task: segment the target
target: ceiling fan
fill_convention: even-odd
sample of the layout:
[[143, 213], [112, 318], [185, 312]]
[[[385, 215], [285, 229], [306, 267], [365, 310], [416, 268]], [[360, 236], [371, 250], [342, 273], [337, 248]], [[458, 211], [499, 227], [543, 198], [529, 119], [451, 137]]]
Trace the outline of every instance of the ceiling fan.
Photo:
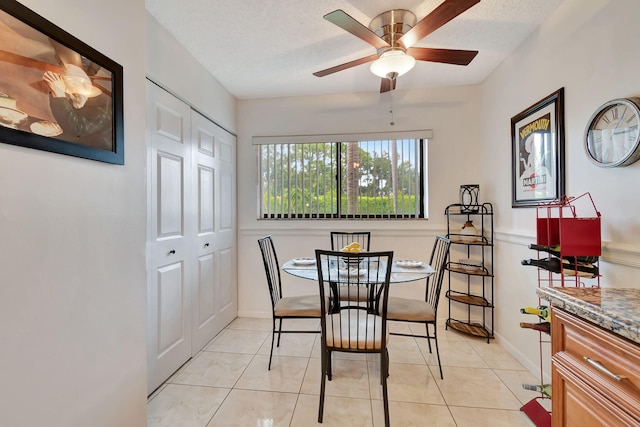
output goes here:
[[412, 12], [402, 9], [389, 10], [375, 17], [368, 28], [340, 9], [333, 11], [323, 18], [374, 46], [378, 53], [313, 73], [316, 77], [321, 77], [372, 61], [371, 71], [382, 78], [380, 93], [396, 89], [396, 78], [412, 69], [417, 60], [468, 66], [479, 51], [412, 47], [417, 42], [481, 1], [479, 0], [446, 0], [419, 22]]

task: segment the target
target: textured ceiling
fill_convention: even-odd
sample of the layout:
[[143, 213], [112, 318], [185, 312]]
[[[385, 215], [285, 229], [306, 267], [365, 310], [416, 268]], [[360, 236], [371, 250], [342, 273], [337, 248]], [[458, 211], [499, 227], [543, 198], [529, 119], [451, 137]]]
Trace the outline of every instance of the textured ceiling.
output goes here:
[[[313, 76], [314, 72], [376, 53], [374, 47], [322, 18], [326, 14], [340, 8], [367, 27], [377, 14], [392, 9], [408, 9], [421, 19], [438, 6], [443, 0], [185, 0], [146, 0], [146, 9], [164, 27], [237, 98], [244, 99], [338, 93], [379, 92], [381, 80], [369, 71], [368, 63], [321, 78]], [[523, 41], [551, 14], [563, 0], [482, 0], [477, 4], [420, 41], [413, 47], [425, 47], [478, 50], [480, 54], [467, 66], [441, 64], [418, 61], [414, 69], [397, 80], [397, 90], [422, 87], [479, 84]]]

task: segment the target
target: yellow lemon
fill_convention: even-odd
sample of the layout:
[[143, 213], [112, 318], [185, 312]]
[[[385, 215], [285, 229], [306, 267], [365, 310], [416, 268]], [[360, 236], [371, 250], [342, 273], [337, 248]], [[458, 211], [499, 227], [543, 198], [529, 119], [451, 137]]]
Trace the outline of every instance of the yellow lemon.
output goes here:
[[359, 242], [353, 242], [348, 245], [342, 248], [341, 251], [348, 252], [361, 252], [362, 250]]

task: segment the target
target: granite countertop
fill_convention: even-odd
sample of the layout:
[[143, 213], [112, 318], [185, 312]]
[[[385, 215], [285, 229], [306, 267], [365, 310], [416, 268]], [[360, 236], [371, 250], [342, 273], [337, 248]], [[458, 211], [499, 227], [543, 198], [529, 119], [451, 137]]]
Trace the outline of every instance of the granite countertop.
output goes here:
[[590, 288], [568, 287], [541, 287], [536, 290], [539, 297], [550, 302], [552, 306], [564, 310], [613, 332], [618, 335], [634, 342], [640, 344], [640, 289], [614, 288]]

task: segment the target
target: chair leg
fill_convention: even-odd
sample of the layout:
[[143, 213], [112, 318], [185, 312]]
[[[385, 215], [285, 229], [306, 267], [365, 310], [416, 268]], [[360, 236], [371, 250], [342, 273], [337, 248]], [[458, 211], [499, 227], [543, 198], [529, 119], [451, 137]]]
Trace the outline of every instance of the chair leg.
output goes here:
[[321, 385], [320, 390], [319, 403], [318, 422], [321, 423], [323, 422], [323, 413], [325, 392], [327, 371], [327, 351], [323, 350], [321, 352], [321, 369], [322, 373], [321, 378]]
[[383, 378], [387, 378], [389, 375], [389, 360], [388, 348], [387, 350], [386, 348], [384, 353], [380, 353], [380, 359], [381, 369], [380, 373], [381, 377], [381, 384], [383, 384]]
[[383, 402], [385, 421], [385, 427], [389, 427], [390, 425], [389, 406], [388, 401], [388, 397], [387, 378], [389, 370], [389, 363], [388, 352], [385, 357], [381, 352], [381, 372], [383, 395]]
[[331, 352], [329, 349], [327, 352], [327, 378], [330, 382], [332, 379], [332, 367], [331, 358], [332, 360]]
[[280, 345], [280, 340], [282, 328], [282, 318], [280, 318], [279, 321], [278, 336], [277, 347], [281, 346]]
[[431, 339], [429, 329], [429, 324], [427, 323], [425, 323], [426, 332], [427, 340], [428, 345], [429, 353], [432, 353], [432, 350], [430, 341]]
[[438, 344], [437, 335], [437, 331], [435, 325], [434, 326], [434, 337], [436, 352], [438, 363], [440, 374], [441, 379], [443, 379], [443, 373], [440, 358]]
[[271, 346], [269, 362], [268, 370], [270, 370], [271, 367], [273, 350], [275, 337], [276, 332], [275, 325], [275, 318], [273, 318], [272, 321], [272, 335]]
[[389, 377], [390, 361], [388, 350], [389, 349], [385, 349], [386, 355], [386, 376]]

